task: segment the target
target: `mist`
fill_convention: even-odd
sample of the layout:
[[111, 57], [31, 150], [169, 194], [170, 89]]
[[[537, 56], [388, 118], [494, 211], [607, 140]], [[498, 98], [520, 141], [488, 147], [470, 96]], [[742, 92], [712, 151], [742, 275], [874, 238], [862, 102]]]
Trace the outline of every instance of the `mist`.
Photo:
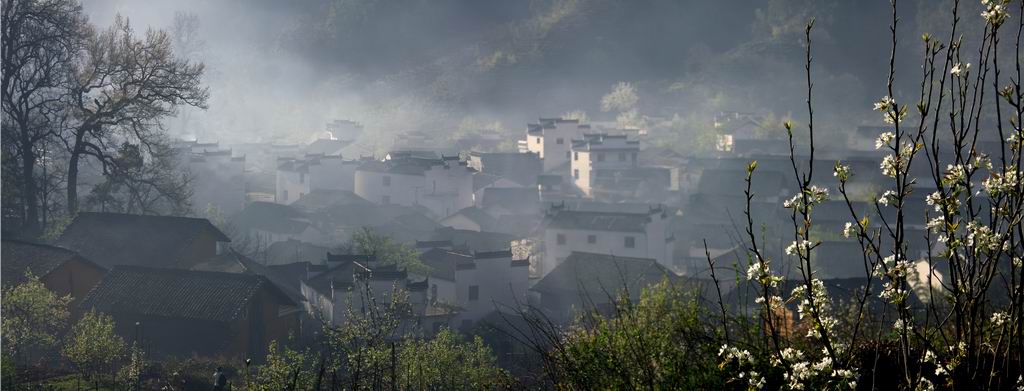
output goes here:
[[[530, 118], [583, 110], [596, 120], [614, 120], [614, 113], [600, 112], [600, 98], [616, 82], [624, 81], [636, 84], [644, 114], [671, 118], [673, 114], [708, 117], [722, 110], [768, 113], [781, 117], [800, 116], [802, 21], [818, 14], [818, 53], [815, 57], [816, 95], [823, 103], [819, 113], [830, 122], [866, 122], [867, 106], [883, 90], [888, 64], [885, 57], [868, 55], [887, 45], [885, 5], [781, 1], [746, 4], [660, 1], [620, 2], [606, 0], [393, 2], [351, 1], [247, 2], [233, 1], [211, 2], [194, 1], [150, 3], [89, 0], [83, 4], [92, 21], [104, 27], [116, 13], [129, 18], [136, 29], [172, 28], [177, 12], [197, 15], [199, 48], [187, 55], [209, 66], [206, 78], [212, 93], [208, 111], [186, 110], [168, 125], [183, 137], [215, 141], [307, 142], [333, 118], [361, 121], [379, 137], [417, 129], [444, 137], [466, 118], [500, 122], [507, 128], [518, 129]], [[929, 2], [901, 5], [909, 10], [902, 30], [907, 38], [920, 35], [915, 8], [928, 7]], [[904, 55], [898, 72], [911, 71], [918, 66]], [[916, 48], [918, 43], [905, 40], [900, 47]], [[831, 124], [832, 132], [850, 130]]]

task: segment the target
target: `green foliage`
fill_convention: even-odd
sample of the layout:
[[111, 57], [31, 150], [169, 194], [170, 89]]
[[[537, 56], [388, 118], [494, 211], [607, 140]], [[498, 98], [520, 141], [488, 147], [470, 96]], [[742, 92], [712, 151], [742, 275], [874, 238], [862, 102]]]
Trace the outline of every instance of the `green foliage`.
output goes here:
[[484, 345], [479, 335], [470, 341], [464, 341], [457, 333], [445, 328], [432, 339], [423, 339], [407, 336], [401, 345], [398, 357], [397, 381], [400, 389], [417, 389], [421, 390], [436, 389], [495, 389], [507, 385], [509, 380], [508, 374], [497, 366], [490, 348]]
[[417, 250], [408, 244], [395, 242], [389, 237], [377, 233], [368, 227], [364, 227], [353, 235], [352, 246], [356, 253], [375, 256], [381, 264], [388, 265], [395, 264], [401, 269], [413, 273], [424, 275], [430, 272], [430, 268], [421, 262]]
[[258, 367], [253, 380], [246, 379], [247, 389], [260, 390], [284, 390], [288, 389], [301, 390], [312, 389], [316, 383], [318, 372], [317, 365], [319, 361], [318, 356], [311, 353], [308, 349], [300, 351], [286, 346], [279, 347], [277, 341], [271, 341], [269, 345], [265, 364]]
[[125, 354], [125, 341], [114, 333], [114, 323], [112, 317], [93, 311], [89, 311], [74, 325], [71, 332], [67, 337], [62, 353], [65, 358], [77, 368], [80, 373], [91, 379], [95, 379], [99, 374], [111, 372], [115, 363]]
[[664, 281], [643, 290], [637, 303], [632, 304], [625, 295], [617, 301], [614, 314], [608, 316], [593, 314], [579, 319], [572, 325], [553, 360], [558, 386], [564, 388], [622, 389], [656, 388], [663, 389], [719, 389], [721, 378], [716, 367], [714, 347], [715, 332], [710, 324], [701, 321], [702, 310], [694, 294]]
[[26, 274], [27, 281], [19, 285], [3, 289], [2, 305], [3, 313], [2, 321], [3, 347], [6, 358], [14, 358], [38, 349], [48, 349], [54, 346], [57, 336], [68, 325], [70, 296], [60, 297], [45, 287], [29, 270]]

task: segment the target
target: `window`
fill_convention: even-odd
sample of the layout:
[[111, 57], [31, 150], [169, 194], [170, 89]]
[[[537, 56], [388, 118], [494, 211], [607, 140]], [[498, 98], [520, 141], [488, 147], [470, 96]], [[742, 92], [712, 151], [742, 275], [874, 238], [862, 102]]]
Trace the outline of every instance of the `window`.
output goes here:
[[557, 234], [556, 237], [556, 241], [558, 245], [565, 245], [566, 243], [566, 238], [564, 234]]
[[631, 236], [626, 236], [624, 242], [625, 248], [635, 248], [635, 237]]
[[578, 161], [579, 159], [579, 154], [578, 152], [574, 152], [573, 160]]
[[541, 138], [539, 137], [537, 137], [536, 140], [537, 143], [541, 143]]
[[626, 159], [626, 153], [624, 152], [620, 152], [618, 155], [618, 160], [621, 161], [625, 161]]
[[469, 286], [469, 301], [477, 301], [479, 298], [479, 286], [475, 285], [471, 285], [473, 286]]
[[602, 162], [606, 159], [604, 159], [604, 154], [602, 153], [598, 153], [597, 156], [597, 160], [598, 162]]
[[436, 284], [432, 284], [431, 286], [430, 295], [430, 302], [435, 303], [437, 302], [438, 288]]
[[557, 138], [556, 140], [556, 144], [559, 145], [563, 145], [564, 143], [564, 139], [562, 138]]
[[579, 179], [580, 175], [579, 174], [579, 169], [574, 169], [573, 171], [573, 175], [574, 179]]
[[596, 235], [588, 235], [587, 240], [588, 244], [596, 244], [597, 240], [597, 239]]
[[389, 187], [391, 184], [391, 177], [389, 176], [383, 176], [382, 179], [382, 185], [386, 187]]
[[391, 201], [390, 196], [384, 195], [386, 196], [382, 196], [382, 204], [390, 204]]

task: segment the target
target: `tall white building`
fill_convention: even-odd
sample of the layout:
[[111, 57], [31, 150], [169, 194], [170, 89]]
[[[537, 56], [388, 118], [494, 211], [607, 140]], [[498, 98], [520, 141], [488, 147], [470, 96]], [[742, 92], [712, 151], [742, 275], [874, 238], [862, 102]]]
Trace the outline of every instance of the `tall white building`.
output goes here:
[[639, 258], [650, 258], [670, 268], [674, 257], [672, 253], [674, 237], [670, 230], [669, 215], [663, 206], [650, 206], [646, 212], [619, 212], [584, 210], [569, 210], [563, 205], [555, 205], [548, 210], [543, 230], [543, 254], [541, 264], [536, 268], [542, 277], [552, 270], [573, 252], [582, 252]]
[[365, 199], [382, 205], [422, 206], [438, 217], [448, 216], [464, 208], [474, 205], [473, 188], [473, 175], [477, 172], [455, 157], [429, 158], [411, 157], [391, 158], [384, 161], [366, 161], [356, 169], [354, 177], [354, 192]]
[[626, 135], [590, 134], [585, 134], [582, 139], [573, 140], [571, 148], [571, 162], [570, 167], [574, 184], [588, 197], [593, 196], [594, 184], [599, 172], [604, 171], [627, 170], [638, 166], [639, 141], [628, 140]]
[[[550, 172], [569, 162], [572, 140], [582, 138], [585, 132], [590, 132], [590, 125], [580, 124], [578, 120], [573, 119], [549, 118], [541, 118], [539, 122], [534, 124], [528, 124], [527, 131], [527, 137], [525, 141], [526, 152], [537, 153], [543, 162], [543, 172]], [[567, 173], [556, 172], [556, 174], [568, 175]]]

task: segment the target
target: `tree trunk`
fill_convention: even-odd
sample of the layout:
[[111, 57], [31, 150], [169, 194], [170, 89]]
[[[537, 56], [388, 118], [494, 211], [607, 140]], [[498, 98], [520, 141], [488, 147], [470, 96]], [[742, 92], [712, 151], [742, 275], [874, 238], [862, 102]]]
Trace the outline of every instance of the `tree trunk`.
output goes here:
[[37, 235], [39, 226], [38, 199], [36, 180], [34, 176], [34, 170], [36, 162], [35, 152], [31, 143], [22, 143], [22, 167], [21, 179], [23, 183], [23, 201], [25, 209], [24, 224], [25, 231], [31, 235]]
[[75, 143], [71, 152], [68, 165], [67, 178], [67, 204], [68, 216], [73, 218], [78, 210], [78, 188], [77, 188], [79, 169], [79, 161], [83, 151], [81, 145], [84, 138], [85, 130], [79, 130], [76, 136]]

